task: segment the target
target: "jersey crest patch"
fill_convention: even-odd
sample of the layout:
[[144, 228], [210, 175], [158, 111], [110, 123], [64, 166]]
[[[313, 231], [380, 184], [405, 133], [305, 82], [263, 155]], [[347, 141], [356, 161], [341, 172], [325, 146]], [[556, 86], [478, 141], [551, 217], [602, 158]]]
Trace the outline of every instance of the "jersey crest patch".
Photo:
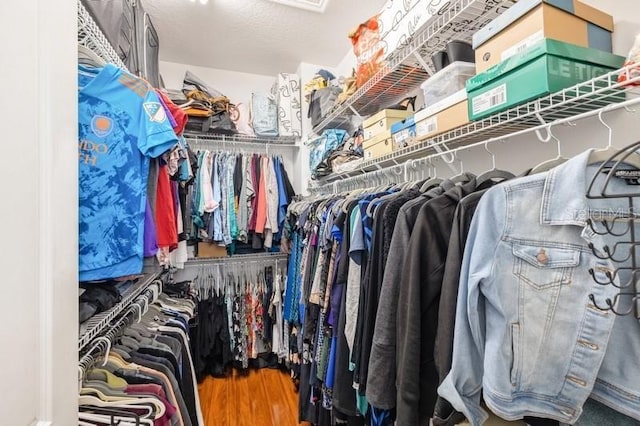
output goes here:
[[148, 116], [151, 121], [159, 123], [163, 123], [166, 119], [166, 115], [165, 111], [163, 107], [160, 103], [154, 102], [147, 102], [143, 104], [144, 109]]
[[107, 136], [112, 132], [113, 128], [113, 121], [108, 117], [100, 115], [95, 115], [91, 121], [91, 128], [94, 134], [99, 137], [103, 138]]

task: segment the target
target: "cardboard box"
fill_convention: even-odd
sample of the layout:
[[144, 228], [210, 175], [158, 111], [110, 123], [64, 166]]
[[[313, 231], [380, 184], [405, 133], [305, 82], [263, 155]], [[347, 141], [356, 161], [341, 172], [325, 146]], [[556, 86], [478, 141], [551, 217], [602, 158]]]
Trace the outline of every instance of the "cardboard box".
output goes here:
[[364, 140], [370, 139], [374, 136], [385, 131], [390, 130], [393, 124], [406, 118], [413, 114], [409, 111], [399, 110], [385, 109], [364, 120], [363, 124], [364, 134]]
[[[466, 87], [469, 98], [469, 116], [471, 120], [477, 120], [548, 94], [553, 93], [620, 68], [625, 58], [598, 50], [586, 48], [549, 39], [546, 39], [534, 45], [531, 49], [511, 57], [486, 71], [468, 80]], [[621, 101], [622, 96], [615, 96], [617, 101]]]
[[465, 90], [462, 90], [440, 102], [437, 106], [419, 111], [415, 116], [416, 122], [416, 140], [423, 140], [462, 126], [469, 122], [468, 112], [467, 95]]
[[401, 149], [412, 144], [416, 142], [416, 129], [414, 117], [412, 116], [396, 123], [391, 126], [391, 132], [393, 140], [393, 150]]
[[198, 258], [218, 258], [227, 256], [227, 250], [225, 246], [221, 246], [207, 242], [198, 242]]
[[613, 24], [612, 17], [578, 1], [574, 0], [570, 7], [564, 2], [557, 0], [521, 0], [486, 26], [473, 35], [477, 72], [482, 72], [518, 53], [526, 50], [544, 38], [549, 38], [585, 47], [611, 52]]
[[364, 156], [365, 160], [366, 160], [382, 156], [393, 152], [393, 147], [391, 131], [390, 130], [386, 130], [363, 142]]
[[302, 119], [300, 81], [299, 76], [295, 74], [279, 73], [277, 79], [277, 87], [278, 93], [277, 97], [278, 103], [278, 114], [279, 118], [278, 122], [279, 132], [279, 136], [301, 136], [302, 132]]

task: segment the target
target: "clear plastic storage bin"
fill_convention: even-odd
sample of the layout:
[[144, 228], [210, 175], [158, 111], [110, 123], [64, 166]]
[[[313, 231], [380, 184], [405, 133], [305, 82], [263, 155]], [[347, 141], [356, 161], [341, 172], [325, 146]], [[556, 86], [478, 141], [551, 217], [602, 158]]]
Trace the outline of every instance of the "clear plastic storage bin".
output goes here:
[[451, 64], [436, 73], [421, 85], [424, 95], [425, 106], [428, 107], [436, 103], [465, 88], [465, 84], [467, 80], [475, 75], [475, 64], [471, 63], [458, 61]]

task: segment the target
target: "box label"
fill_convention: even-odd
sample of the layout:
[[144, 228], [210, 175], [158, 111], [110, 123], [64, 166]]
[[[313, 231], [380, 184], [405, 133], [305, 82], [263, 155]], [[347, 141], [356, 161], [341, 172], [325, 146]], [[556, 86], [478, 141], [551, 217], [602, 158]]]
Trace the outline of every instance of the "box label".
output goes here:
[[416, 125], [416, 133], [420, 136], [422, 136], [437, 132], [437, 117], [436, 116], [428, 118], [422, 121]]
[[395, 144], [399, 147], [404, 147], [410, 144], [414, 141], [416, 134], [415, 127], [411, 126], [410, 128], [404, 129], [393, 136]]
[[507, 102], [507, 91], [506, 84], [503, 84], [482, 94], [472, 99], [472, 110], [474, 115], [476, 115], [484, 112], [504, 104]]
[[544, 34], [542, 30], [540, 30], [532, 35], [502, 52], [501, 56], [501, 60], [503, 61], [509, 58], [527, 50], [537, 43], [544, 39]]

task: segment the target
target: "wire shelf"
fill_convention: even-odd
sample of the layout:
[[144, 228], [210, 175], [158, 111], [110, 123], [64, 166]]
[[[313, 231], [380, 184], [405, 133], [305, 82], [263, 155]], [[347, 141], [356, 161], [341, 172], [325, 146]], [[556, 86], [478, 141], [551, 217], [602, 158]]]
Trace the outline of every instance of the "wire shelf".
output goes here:
[[289, 255], [287, 253], [275, 252], [265, 252], [263, 253], [258, 253], [228, 256], [217, 258], [191, 258], [185, 263], [185, 267], [190, 266], [215, 264], [220, 263], [228, 264], [233, 263], [263, 262], [267, 262], [275, 260], [287, 259]]
[[264, 137], [239, 135], [208, 134], [186, 133], [184, 135], [187, 142], [196, 145], [206, 143], [206, 144], [217, 143], [224, 145], [228, 144], [232, 145], [249, 146], [278, 146], [296, 148], [298, 147], [297, 142], [300, 138], [296, 136]]
[[142, 277], [128, 289], [122, 297], [120, 302], [110, 309], [95, 315], [80, 325], [79, 352], [95, 338], [100, 335], [103, 330], [126, 309], [134, 302], [136, 298], [148, 288], [159, 275], [157, 272], [150, 274], [146, 274]]
[[[319, 180], [315, 190], [338, 180], [387, 167], [401, 164], [409, 160], [424, 157], [439, 151], [446, 151], [459, 147], [495, 138], [506, 137], [514, 133], [593, 111], [597, 111], [624, 101], [628, 98], [640, 95], [640, 88], [631, 86], [640, 83], [640, 74], [636, 68], [623, 68], [560, 91], [512, 108], [505, 111], [430, 138], [422, 140], [417, 143], [383, 156], [364, 161], [360, 167], [348, 172], [331, 174]], [[619, 74], [626, 74], [626, 83], [618, 83]]]
[[127, 68], [119, 56], [89, 13], [80, 1], [78, 0], [78, 44], [86, 47], [94, 52], [107, 62], [111, 63], [127, 71]]
[[402, 96], [414, 90], [430, 76], [431, 72], [427, 63], [433, 53], [444, 49], [450, 40], [471, 41], [472, 35], [513, 4], [513, 0], [456, 0], [445, 4], [443, 8], [434, 12], [434, 17], [418, 30], [409, 42], [389, 56], [380, 70], [342, 104], [336, 105], [321, 123], [312, 130], [319, 135], [325, 128], [338, 127], [346, 121], [354, 110], [362, 116], [374, 113], [398, 100]]

